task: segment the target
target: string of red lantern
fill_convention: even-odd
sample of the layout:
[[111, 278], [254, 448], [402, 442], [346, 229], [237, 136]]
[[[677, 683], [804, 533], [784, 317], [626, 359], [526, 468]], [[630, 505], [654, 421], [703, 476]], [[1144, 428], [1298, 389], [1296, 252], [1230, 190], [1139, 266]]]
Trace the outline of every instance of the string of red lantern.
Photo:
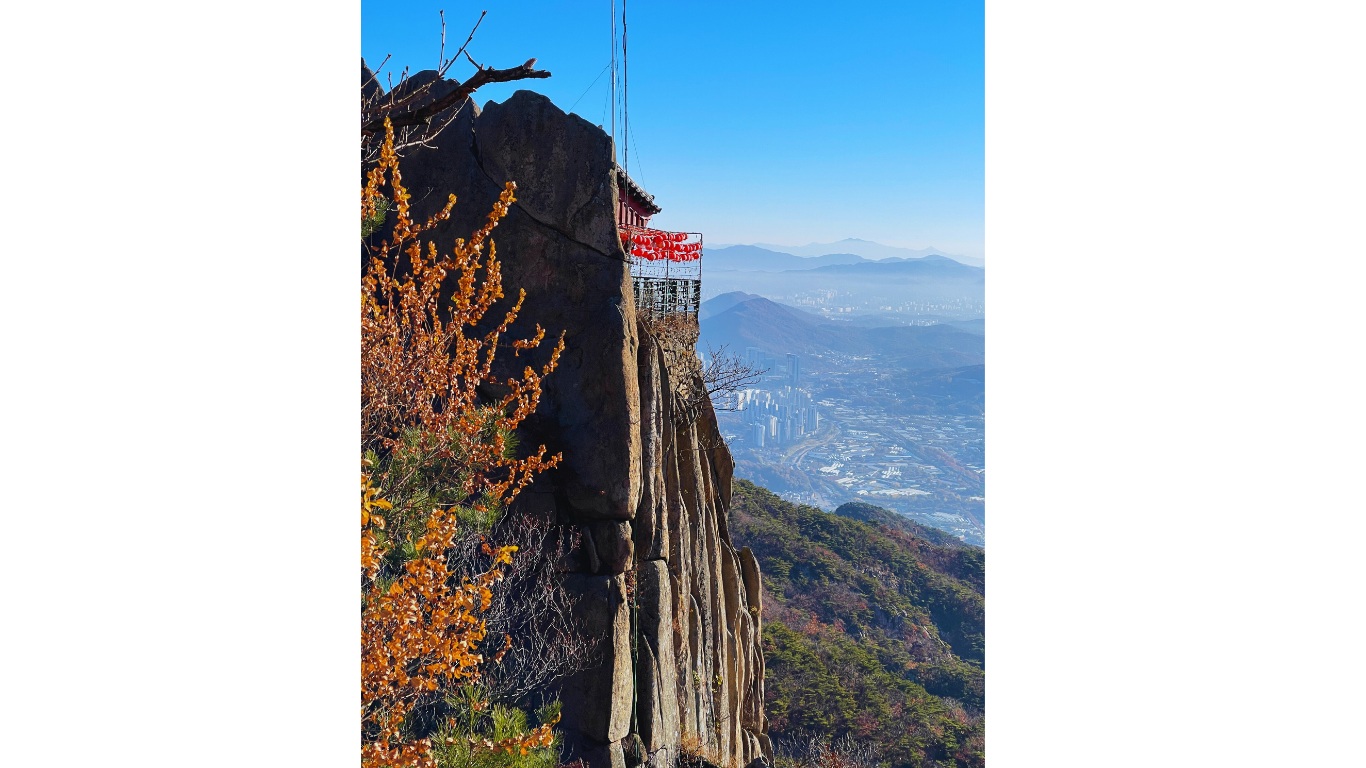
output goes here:
[[700, 240], [696, 242], [687, 242], [691, 233], [669, 232], [638, 227], [622, 226], [621, 237], [624, 246], [632, 256], [650, 261], [665, 260], [678, 262], [693, 261], [700, 259], [702, 255], [702, 244]]

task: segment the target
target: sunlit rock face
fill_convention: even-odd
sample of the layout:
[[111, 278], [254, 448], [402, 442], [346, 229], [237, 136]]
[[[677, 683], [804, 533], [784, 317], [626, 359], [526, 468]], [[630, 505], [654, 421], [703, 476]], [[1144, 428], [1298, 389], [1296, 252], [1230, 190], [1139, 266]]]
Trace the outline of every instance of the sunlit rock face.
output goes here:
[[[537, 413], [525, 422], [520, 444], [563, 453], [563, 464], [534, 481], [518, 501], [520, 507], [577, 529], [577, 545], [564, 564], [566, 583], [578, 596], [576, 627], [599, 648], [595, 663], [560, 684], [567, 759], [583, 759], [590, 768], [624, 767], [643, 759], [652, 766], [670, 766], [682, 747], [723, 768], [741, 768], [771, 753], [763, 707], [763, 661], [760, 641], [758, 565], [748, 551], [736, 552], [726, 527], [733, 461], [717, 430], [715, 416], [703, 392], [694, 325], [669, 329], [637, 317], [627, 262], [616, 230], [617, 192], [610, 139], [601, 128], [560, 110], [544, 96], [521, 90], [506, 101], [477, 110], [470, 101], [432, 147], [407, 151], [401, 165], [418, 220], [441, 208], [451, 192], [459, 198], [451, 218], [432, 232], [442, 248], [481, 225], [506, 181], [516, 181], [518, 201], [493, 234], [508, 296], [526, 291], [524, 309], [507, 338], [528, 336], [540, 325], [550, 338], [563, 331], [566, 347], [557, 370], [547, 379]], [[502, 349], [494, 374], [506, 376], [545, 356], [518, 357]]]

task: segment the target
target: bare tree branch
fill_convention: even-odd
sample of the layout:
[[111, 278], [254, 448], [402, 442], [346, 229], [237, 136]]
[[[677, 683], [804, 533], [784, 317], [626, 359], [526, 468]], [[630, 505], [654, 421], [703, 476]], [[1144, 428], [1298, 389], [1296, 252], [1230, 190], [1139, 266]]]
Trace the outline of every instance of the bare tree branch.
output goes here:
[[[551, 72], [533, 69], [535, 58], [520, 66], [506, 69], [481, 69], [451, 92], [423, 106], [406, 111], [395, 112], [396, 105], [381, 105], [371, 113], [362, 125], [361, 132], [364, 137], [374, 136], [384, 130], [384, 118], [388, 116], [395, 129], [424, 124], [439, 113], [461, 102], [482, 86], [492, 83], [515, 81], [525, 79], [541, 79], [551, 77]], [[405, 98], [401, 102], [411, 102], [412, 98]]]
[[727, 351], [727, 344], [715, 349], [708, 345], [708, 359], [703, 371], [703, 379], [707, 396], [711, 399], [715, 410], [736, 410], [737, 406], [730, 403], [729, 395], [758, 382], [767, 371], [746, 361], [737, 354]]
[[[506, 637], [512, 641], [499, 664], [486, 670], [485, 685], [496, 701], [521, 702], [535, 693], [549, 690], [563, 677], [596, 662], [602, 650], [594, 638], [586, 638], [574, 625], [572, 614], [575, 598], [565, 587], [558, 565], [578, 544], [579, 530], [569, 526], [556, 526], [541, 518], [510, 512], [494, 526], [487, 539], [500, 546], [514, 543], [519, 549], [498, 588], [494, 590], [489, 610], [484, 613], [491, 651]], [[477, 574], [487, 559], [482, 553], [483, 536], [472, 533], [456, 544], [448, 563], [453, 574]]]
[[[487, 13], [487, 11], [481, 11], [480, 16], [471, 30], [466, 40], [455, 54], [448, 60], [443, 59], [441, 64], [438, 69], [438, 74], [444, 76], [449, 67], [465, 52], [468, 45], [472, 40], [476, 31]], [[442, 20], [443, 28], [442, 46], [444, 51], [444, 15]]]
[[[444, 8], [438, 10], [441, 25], [440, 46], [438, 58], [438, 72], [444, 72], [445, 66], [445, 61], [444, 52], [446, 40], [446, 26], [444, 18]], [[483, 17], [485, 11], [481, 13], [480, 21]]]
[[[536, 58], [530, 59], [519, 67], [496, 69], [477, 64], [467, 49], [488, 12], [480, 13], [461, 47], [449, 58], [445, 56], [446, 30], [444, 12], [440, 12], [441, 32], [438, 65], [434, 75], [415, 85], [406, 67], [394, 85], [392, 72], [386, 74], [388, 89], [379, 87], [380, 70], [390, 57], [386, 56], [379, 69], [362, 78], [361, 133], [362, 163], [373, 162], [378, 151], [376, 141], [383, 134], [385, 118], [389, 119], [395, 130], [395, 150], [418, 146], [433, 148], [432, 141], [455, 120], [464, 104], [477, 89], [487, 84], [550, 77], [550, 72], [535, 69]], [[452, 65], [463, 56], [475, 66], [475, 73], [463, 83], [445, 77]], [[424, 71], [417, 78], [427, 77]]]
[[362, 81], [362, 94], [366, 87], [371, 84], [377, 84], [379, 74], [392, 56], [392, 54], [387, 54], [378, 67], [378, 68], [373, 71], [369, 79]]

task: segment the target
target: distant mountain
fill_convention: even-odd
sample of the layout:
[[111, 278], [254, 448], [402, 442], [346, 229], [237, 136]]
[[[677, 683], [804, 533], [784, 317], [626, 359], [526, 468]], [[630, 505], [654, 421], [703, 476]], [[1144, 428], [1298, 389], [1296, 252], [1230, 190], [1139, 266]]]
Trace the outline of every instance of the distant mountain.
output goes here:
[[971, 333], [981, 334], [985, 333], [985, 320], [980, 318], [972, 320], [945, 320], [945, 324], [952, 326]]
[[833, 321], [750, 294], [729, 293], [712, 299], [702, 305], [701, 341], [712, 346], [728, 345], [734, 351], [753, 346], [772, 354], [794, 353], [803, 354], [876, 355], [911, 370], [924, 370], [981, 364], [983, 360], [983, 336], [946, 325], [877, 327], [871, 328]]
[[811, 269], [824, 266], [857, 263], [867, 261], [862, 257], [852, 254], [831, 254], [808, 258], [748, 245], [736, 245], [728, 247], [708, 249], [704, 254], [704, 270], [759, 271], [778, 271]]
[[[735, 349], [756, 346], [775, 353], [791, 350], [795, 352], [829, 349], [840, 342], [841, 336], [837, 330], [822, 327], [830, 323], [817, 316], [769, 300], [763, 297], [735, 292], [722, 295], [703, 303], [701, 310], [701, 341], [717, 345], [726, 344]], [[751, 297], [743, 300], [734, 300], [737, 295]], [[728, 303], [728, 308], [718, 311], [718, 307]]]
[[703, 267], [703, 292], [708, 298], [734, 291], [761, 295], [788, 304], [814, 307], [824, 314], [842, 312], [866, 315], [887, 313], [890, 325], [916, 318], [921, 321], [939, 318], [969, 320], [983, 316], [985, 292], [984, 270], [947, 261], [937, 264], [919, 259], [900, 262], [873, 262], [779, 271], [735, 271]]
[[891, 511], [865, 502], [853, 501], [841, 505], [835, 509], [834, 514], [872, 524], [893, 528], [930, 543], [955, 549], [963, 550], [963, 543], [954, 535], [944, 531], [917, 523], [906, 517]]
[[922, 249], [912, 249], [886, 245], [858, 238], [847, 238], [839, 241], [828, 243], [811, 243], [806, 245], [785, 247], [762, 245], [762, 247], [779, 249], [801, 256], [813, 256], [838, 252], [853, 253], [869, 259], [877, 260], [892, 257], [903, 257], [916, 258], [930, 255], [949, 256], [949, 254], [933, 247]]
[[947, 257], [931, 255], [912, 259], [896, 258], [878, 261], [861, 260], [857, 262], [828, 264], [813, 267], [819, 273], [865, 277], [869, 276], [926, 279], [949, 279], [982, 282], [984, 278], [984, 268], [965, 265]]
[[[755, 243], [750, 246], [774, 252], [785, 253], [802, 257], [817, 257], [830, 254], [845, 254], [856, 255], [869, 260], [880, 260], [890, 258], [920, 258], [933, 255], [946, 257], [971, 266], [984, 266], [984, 261], [979, 258], [950, 254], [933, 247], [921, 249], [914, 249], [891, 246], [857, 238], [848, 238], [837, 242], [827, 243], [814, 243], [798, 246], [792, 246], [761, 243]], [[716, 246], [719, 250], [727, 245], [718, 243]]]
[[752, 550], [761, 573], [766, 709], [772, 738], [779, 743], [814, 736], [827, 740], [849, 735], [871, 748], [878, 764], [904, 768], [915, 766], [978, 768], [984, 765], [984, 552], [941, 532], [918, 525], [888, 511], [862, 503], [844, 504], [833, 514], [787, 502], [768, 491], [738, 478], [733, 487], [728, 529], [735, 544]]
[[699, 320], [704, 321], [710, 317], [725, 311], [738, 304], [752, 299], [761, 298], [760, 296], [739, 291], [733, 291], [715, 297], [702, 303], [699, 309]]

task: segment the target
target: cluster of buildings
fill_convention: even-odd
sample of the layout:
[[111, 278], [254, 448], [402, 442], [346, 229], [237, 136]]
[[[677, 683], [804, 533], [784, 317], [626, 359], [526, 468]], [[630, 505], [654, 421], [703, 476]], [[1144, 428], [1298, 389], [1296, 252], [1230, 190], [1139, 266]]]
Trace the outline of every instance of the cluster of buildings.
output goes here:
[[790, 443], [816, 431], [820, 425], [820, 415], [808, 392], [785, 384], [781, 389], [774, 391], [759, 389], [748, 389], [739, 393], [739, 409], [744, 428], [744, 435], [755, 448], [774, 447]]
[[800, 357], [788, 352], [785, 361], [785, 372], [772, 373], [777, 370], [777, 359], [756, 348], [750, 346], [746, 351], [746, 362], [757, 370], [765, 370], [771, 372], [765, 378], [777, 386], [773, 389], [761, 388], [746, 389], [737, 393], [736, 409], [741, 417], [745, 437], [753, 448], [776, 447], [794, 442], [820, 429], [820, 415], [809, 391], [800, 387]]

